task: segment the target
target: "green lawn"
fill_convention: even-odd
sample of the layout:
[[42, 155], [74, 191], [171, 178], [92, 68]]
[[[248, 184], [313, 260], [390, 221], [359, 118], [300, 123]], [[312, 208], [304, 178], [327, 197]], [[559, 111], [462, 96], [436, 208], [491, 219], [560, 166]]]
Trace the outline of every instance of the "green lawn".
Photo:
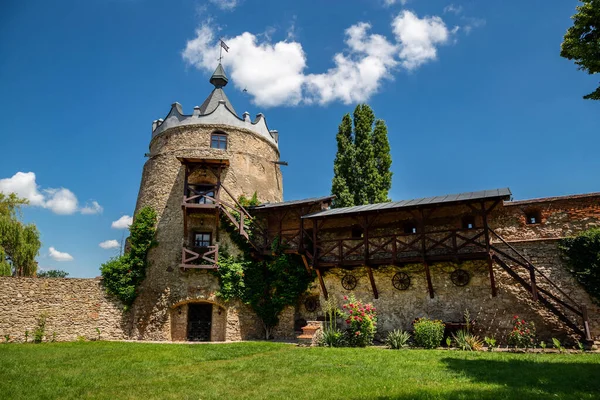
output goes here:
[[0, 399], [310, 399], [424, 399], [428, 398], [451, 399], [585, 399], [600, 398], [600, 354], [543, 354], [472, 353], [452, 351], [403, 350], [395, 351], [378, 348], [356, 349], [300, 348], [291, 345], [272, 343], [247, 343], [192, 345], [98, 342], [81, 343], [15, 344], [0, 344]]

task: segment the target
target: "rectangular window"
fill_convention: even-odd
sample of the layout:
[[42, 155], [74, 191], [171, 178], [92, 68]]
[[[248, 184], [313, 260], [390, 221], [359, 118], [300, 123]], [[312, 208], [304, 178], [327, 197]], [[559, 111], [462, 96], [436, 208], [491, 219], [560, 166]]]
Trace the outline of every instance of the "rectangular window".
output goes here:
[[473, 216], [464, 216], [462, 220], [462, 228], [465, 229], [474, 229], [475, 227], [475, 217]]
[[198, 195], [199, 196], [192, 200], [195, 204], [214, 204], [214, 201], [205, 197], [207, 196], [214, 199], [215, 197], [215, 193], [214, 186], [210, 185], [190, 185], [189, 188], [190, 196]]
[[210, 233], [195, 233], [194, 240], [194, 247], [199, 247], [203, 248], [211, 246], [211, 238], [212, 234]]
[[217, 133], [213, 133], [211, 136], [211, 148], [219, 149], [223, 149], [223, 150], [227, 149], [227, 135], [225, 134]]
[[534, 211], [530, 211], [526, 213], [526, 223], [529, 224], [540, 224], [541, 222], [541, 214], [539, 211], [535, 210]]

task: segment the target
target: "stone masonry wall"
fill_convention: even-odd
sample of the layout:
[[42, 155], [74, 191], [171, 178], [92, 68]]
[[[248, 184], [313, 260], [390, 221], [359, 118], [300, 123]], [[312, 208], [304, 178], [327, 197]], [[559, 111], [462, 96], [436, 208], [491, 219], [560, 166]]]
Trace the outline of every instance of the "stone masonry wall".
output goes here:
[[57, 341], [72, 341], [82, 336], [88, 339], [99, 339], [96, 328], [100, 330], [100, 340], [118, 340], [127, 338], [127, 320], [122, 311], [122, 306], [118, 301], [107, 296], [100, 279], [40, 278], [24, 278], [0, 277], [0, 335], [4, 341], [4, 335], [10, 335], [11, 339], [17, 341], [25, 341], [25, 330], [29, 331], [29, 340], [31, 340], [39, 318], [44, 312], [47, 316], [45, 340], [51, 340], [55, 331]]

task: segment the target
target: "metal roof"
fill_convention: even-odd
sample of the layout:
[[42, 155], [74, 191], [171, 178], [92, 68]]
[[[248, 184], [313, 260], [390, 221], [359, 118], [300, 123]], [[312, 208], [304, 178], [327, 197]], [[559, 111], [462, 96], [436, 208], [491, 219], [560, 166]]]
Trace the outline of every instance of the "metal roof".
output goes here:
[[331, 200], [336, 196], [322, 196], [324, 197], [319, 197], [304, 199], [287, 201], [275, 203], [264, 203], [250, 208], [253, 210], [257, 210], [270, 209], [278, 207], [292, 206], [297, 205], [322, 202]]
[[237, 114], [231, 103], [227, 97], [223, 89], [217, 86], [209, 95], [200, 107], [200, 115], [206, 115], [212, 113], [218, 106], [220, 101], [225, 102], [225, 106], [234, 114], [237, 116]]
[[307, 219], [338, 215], [338, 216], [358, 213], [380, 211], [401, 209], [402, 208], [413, 208], [431, 205], [455, 203], [488, 199], [501, 198], [507, 200], [512, 196], [509, 188], [503, 188], [497, 189], [446, 195], [400, 201], [357, 206], [340, 208], [325, 210], [303, 216], [301, 217]]

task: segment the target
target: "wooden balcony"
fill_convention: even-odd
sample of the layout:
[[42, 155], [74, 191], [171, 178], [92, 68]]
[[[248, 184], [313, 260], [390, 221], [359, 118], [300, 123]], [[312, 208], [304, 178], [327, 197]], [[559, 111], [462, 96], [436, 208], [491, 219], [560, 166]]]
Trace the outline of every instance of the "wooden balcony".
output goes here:
[[317, 249], [316, 258], [319, 266], [326, 267], [397, 264], [430, 261], [456, 261], [470, 259], [487, 259], [489, 253], [486, 250], [485, 229], [458, 229], [427, 232], [423, 234], [415, 233], [392, 234], [363, 238], [350, 238], [317, 240]]
[[219, 187], [215, 186], [212, 188], [201, 191], [199, 191], [191, 187], [187, 187], [187, 193], [183, 195], [182, 208], [187, 212], [199, 211], [206, 210], [214, 210], [218, 207]]
[[190, 247], [182, 247], [182, 262], [180, 266], [182, 270], [191, 269], [218, 269], [218, 243], [213, 246], [209, 246], [204, 248]]

